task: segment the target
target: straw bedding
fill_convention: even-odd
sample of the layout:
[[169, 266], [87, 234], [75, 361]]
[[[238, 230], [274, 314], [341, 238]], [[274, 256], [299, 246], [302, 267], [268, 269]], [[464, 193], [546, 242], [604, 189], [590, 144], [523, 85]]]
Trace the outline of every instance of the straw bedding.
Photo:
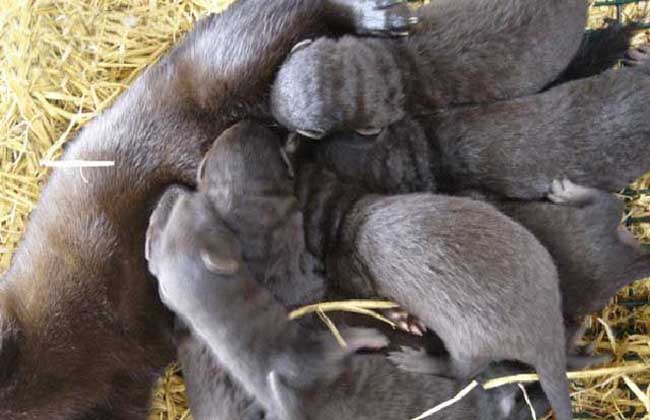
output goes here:
[[[192, 22], [208, 13], [221, 11], [233, 0], [0, 0], [0, 273], [6, 269], [49, 171], [41, 162], [58, 158], [66, 141], [72, 138], [77, 130], [113, 101], [145, 67], [154, 62], [192, 26]], [[599, 350], [613, 352], [616, 358], [606, 375], [572, 382], [578, 413], [575, 418], [594, 419], [650, 419], [650, 363], [647, 371], [628, 374], [617, 369], [650, 362], [650, 281], [641, 281], [626, 289], [600, 314], [593, 316], [588, 339], [597, 342]], [[190, 419], [183, 384], [178, 369], [172, 366], [161, 380], [154, 394], [151, 418], [163, 420]], [[650, 244], [650, 173], [622, 192], [630, 203], [623, 220], [642, 241]], [[624, 16], [632, 19], [650, 12], [650, 1], [625, 7]], [[593, 9], [591, 25], [597, 28], [604, 18], [616, 15], [612, 7]], [[639, 33], [638, 42], [650, 42], [650, 32]]]

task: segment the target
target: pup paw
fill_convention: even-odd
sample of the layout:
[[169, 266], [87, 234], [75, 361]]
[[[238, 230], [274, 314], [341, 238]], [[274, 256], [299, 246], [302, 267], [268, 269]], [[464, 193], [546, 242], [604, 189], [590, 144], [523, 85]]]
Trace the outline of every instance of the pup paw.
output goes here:
[[566, 178], [561, 180], [553, 180], [551, 184], [550, 191], [547, 198], [556, 204], [560, 204], [576, 206], [585, 205], [589, 203], [594, 196], [594, 190], [575, 184]]
[[396, 324], [397, 328], [413, 335], [419, 336], [423, 336], [427, 329], [425, 325], [416, 317], [410, 314], [401, 308], [395, 308], [382, 311], [385, 317]]
[[408, 36], [411, 30], [418, 22], [418, 18], [413, 13], [406, 0], [334, 0], [334, 2], [346, 7], [352, 14], [356, 30], [358, 34], [362, 34], [380, 36]]
[[449, 369], [449, 364], [447, 358], [442, 358], [434, 357], [428, 354], [422, 349], [414, 349], [407, 347], [402, 347], [400, 352], [392, 352], [388, 354], [388, 359], [401, 370], [414, 373], [439, 374], [446, 374]]

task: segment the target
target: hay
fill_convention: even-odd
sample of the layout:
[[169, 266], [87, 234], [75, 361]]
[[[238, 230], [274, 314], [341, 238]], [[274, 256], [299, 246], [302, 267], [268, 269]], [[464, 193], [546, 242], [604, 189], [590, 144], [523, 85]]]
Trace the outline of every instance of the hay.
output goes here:
[[361, 300], [346, 300], [348, 301], [325, 302], [307, 306], [292, 311], [289, 315], [289, 320], [295, 320], [311, 313], [316, 313], [323, 322], [328, 328], [342, 347], [347, 347], [346, 343], [337, 327], [326, 314], [326, 312], [337, 311], [347, 312], [365, 315], [376, 319], [389, 325], [394, 329], [397, 325], [373, 309], [387, 309], [396, 308], [400, 306], [392, 302], [383, 301]]
[[[0, 0], [0, 273], [6, 269], [49, 170], [42, 162], [57, 160], [65, 143], [80, 127], [113, 102], [145, 67], [154, 62], [192, 26], [192, 22], [210, 12], [222, 10], [231, 0], [28, 0], [24, 1]], [[605, 330], [594, 316], [587, 340], [595, 343], [600, 351], [614, 351], [615, 360], [610, 366], [621, 367], [648, 362], [650, 355], [650, 282], [640, 282], [622, 291], [610, 306], [598, 315], [611, 327], [615, 345], [608, 339]], [[644, 371], [623, 376], [614, 374], [574, 381], [576, 406], [581, 418], [606, 419], [640, 419], [647, 414], [647, 390], [650, 383], [650, 372]], [[155, 393], [151, 419], [172, 420], [189, 418], [182, 382], [176, 368], [171, 368]], [[630, 204], [624, 220], [641, 240], [650, 244], [650, 174], [637, 182], [626, 193]], [[638, 5], [627, 5], [624, 10], [625, 17], [634, 18], [650, 11], [649, 1]], [[615, 17], [614, 8], [597, 8], [592, 15], [591, 26], [598, 27], [604, 17]], [[639, 35], [638, 42], [650, 42], [650, 31]]]

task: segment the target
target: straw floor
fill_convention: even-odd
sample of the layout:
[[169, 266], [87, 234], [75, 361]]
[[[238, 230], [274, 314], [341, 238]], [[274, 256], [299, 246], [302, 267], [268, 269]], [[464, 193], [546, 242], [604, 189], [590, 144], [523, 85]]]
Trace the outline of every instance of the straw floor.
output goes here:
[[[145, 67], [154, 62], [192, 26], [192, 22], [208, 13], [222, 10], [231, 0], [0, 0], [0, 273], [6, 269], [49, 171], [40, 161], [59, 158], [64, 143], [72, 138], [76, 131], [114, 100]], [[593, 317], [589, 340], [597, 342], [600, 350], [614, 353], [617, 357], [612, 367], [621, 367], [640, 362], [650, 362], [650, 281], [638, 283], [622, 291], [617, 299], [602, 313]], [[650, 364], [649, 370], [627, 376], [617, 373], [592, 379], [573, 381], [578, 419], [650, 419]], [[190, 419], [182, 381], [175, 368], [170, 368], [155, 392], [151, 418], [163, 420]], [[650, 244], [650, 173], [633, 185], [626, 193], [630, 198], [624, 221], [641, 240]], [[630, 18], [650, 12], [650, 2], [625, 7], [625, 15]], [[614, 17], [614, 8], [598, 8], [592, 14], [592, 26], [600, 25], [604, 17]], [[650, 42], [650, 32], [639, 34], [639, 42]], [[600, 320], [610, 327], [604, 329]]]

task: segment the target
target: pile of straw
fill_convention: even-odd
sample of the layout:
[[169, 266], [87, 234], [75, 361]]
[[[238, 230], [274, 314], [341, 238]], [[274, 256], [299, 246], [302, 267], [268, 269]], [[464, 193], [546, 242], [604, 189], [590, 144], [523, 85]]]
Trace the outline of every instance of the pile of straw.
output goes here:
[[[48, 172], [39, 162], [59, 157], [64, 143], [72, 138], [77, 130], [113, 101], [145, 67], [154, 62], [190, 28], [195, 20], [208, 13], [221, 11], [231, 0], [28, 0], [24, 1], [0, 0], [0, 181], [0, 273], [6, 269]], [[650, 282], [639, 282], [621, 293], [603, 313], [593, 317], [589, 340], [597, 342], [600, 350], [615, 353], [616, 359], [609, 367], [621, 368], [650, 360]], [[604, 376], [573, 381], [578, 418], [607, 419], [642, 419], [650, 413], [650, 371], [626, 375], [615, 369]], [[190, 419], [182, 379], [174, 366], [161, 380], [153, 400], [152, 419]], [[626, 193], [629, 197], [629, 209], [624, 219], [639, 238], [650, 244], [650, 174], [637, 182]], [[650, 13], [650, 2], [625, 6], [624, 16], [632, 18]], [[592, 15], [592, 27], [600, 26], [603, 18], [616, 16], [613, 8], [597, 8]], [[650, 32], [639, 34], [639, 42], [650, 42]]]

